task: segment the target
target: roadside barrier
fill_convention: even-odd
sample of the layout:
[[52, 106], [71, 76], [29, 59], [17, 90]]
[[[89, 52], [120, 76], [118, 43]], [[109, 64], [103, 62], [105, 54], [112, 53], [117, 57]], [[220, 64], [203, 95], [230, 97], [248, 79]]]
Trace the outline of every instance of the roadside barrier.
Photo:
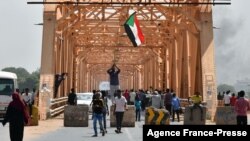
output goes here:
[[151, 107], [147, 107], [146, 109], [145, 116], [145, 124], [148, 125], [169, 125], [170, 123], [170, 115], [168, 111], [164, 109], [159, 109]]

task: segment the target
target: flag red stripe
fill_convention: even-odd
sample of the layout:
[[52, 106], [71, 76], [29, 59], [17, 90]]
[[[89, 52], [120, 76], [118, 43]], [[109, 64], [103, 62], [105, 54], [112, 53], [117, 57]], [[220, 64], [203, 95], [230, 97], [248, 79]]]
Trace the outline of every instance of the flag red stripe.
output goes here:
[[139, 22], [137, 18], [136, 19], [136, 14], [134, 17], [134, 21], [136, 25], [137, 29], [138, 36], [140, 39], [142, 44], [144, 41], [144, 35], [142, 34], [142, 30], [141, 30]]

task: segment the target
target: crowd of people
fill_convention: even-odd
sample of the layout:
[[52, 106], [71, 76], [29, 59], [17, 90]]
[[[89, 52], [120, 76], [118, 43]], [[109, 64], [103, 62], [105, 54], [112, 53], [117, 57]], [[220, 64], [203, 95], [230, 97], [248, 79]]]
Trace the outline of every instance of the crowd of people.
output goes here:
[[233, 106], [235, 110], [236, 114], [237, 118], [236, 116], [237, 125], [247, 125], [247, 111], [250, 110], [250, 105], [248, 99], [245, 98], [245, 91], [239, 91], [237, 95], [235, 93], [231, 93], [231, 92], [229, 89], [228, 91], [221, 92], [218, 93], [217, 99], [225, 105], [223, 106]]
[[[121, 91], [119, 84], [119, 76], [120, 70], [115, 63], [111, 68], [106, 71], [110, 77], [110, 94], [106, 91], [99, 91], [93, 90], [93, 95], [91, 105], [92, 107], [93, 117], [92, 116], [93, 121], [94, 133], [93, 138], [98, 136], [97, 122], [99, 123], [100, 131], [103, 137], [107, 133], [106, 124], [106, 116], [109, 115], [108, 96], [109, 94], [113, 107], [114, 105], [113, 113], [116, 118], [116, 129], [115, 131], [117, 134], [122, 133], [122, 126], [123, 118], [124, 114], [127, 109], [127, 105], [135, 105], [135, 121], [141, 121], [141, 112], [145, 110], [149, 106], [159, 109], [163, 108], [167, 110], [172, 117], [172, 121], [175, 121], [175, 115], [176, 113], [178, 122], [180, 121], [180, 117], [181, 107], [180, 100], [175, 92], [171, 89], [167, 89], [163, 91], [158, 90], [151, 87], [149, 90], [143, 90], [141, 89], [137, 91], [133, 89]], [[29, 124], [29, 119], [32, 118], [32, 108], [33, 104], [38, 105], [35, 101], [39, 94], [34, 88], [31, 94], [27, 88], [21, 93], [18, 88], [12, 95], [12, 101], [8, 106], [6, 115], [2, 123], [4, 127], [6, 123], [9, 122], [10, 134], [11, 140], [22, 140], [23, 136], [24, 126], [25, 124]], [[247, 125], [247, 112], [250, 108], [249, 101], [245, 97], [245, 91], [239, 91], [237, 96], [229, 91], [227, 91], [222, 94], [218, 94], [218, 100], [223, 100], [225, 106], [234, 106], [237, 117], [237, 125]], [[202, 106], [201, 107], [202, 98], [200, 92], [195, 92], [195, 94], [188, 99], [193, 105], [190, 110], [190, 120], [193, 120], [193, 110], [197, 108], [200, 109], [201, 115], [201, 120], [204, 120]], [[73, 87], [68, 96], [68, 105], [77, 105], [77, 96]]]
[[[114, 106], [113, 114], [116, 118], [116, 129], [115, 131], [117, 134], [122, 133], [122, 125], [124, 113], [127, 109], [127, 105], [135, 105], [135, 121], [141, 121], [141, 112], [145, 110], [149, 106], [159, 109], [163, 108], [169, 111], [169, 113], [172, 117], [172, 121], [175, 121], [175, 114], [179, 123], [180, 119], [179, 115], [181, 107], [180, 100], [177, 95], [174, 91], [170, 89], [166, 89], [165, 91], [160, 91], [156, 89], [152, 90], [141, 90], [135, 91], [134, 89], [121, 91], [119, 89], [115, 91], [113, 100], [111, 99]], [[32, 93], [30, 93], [27, 87], [22, 94], [18, 89], [12, 95], [13, 101], [9, 104], [6, 115], [3, 122], [2, 121], [3, 126], [9, 121], [10, 134], [10, 138], [14, 140], [23, 138], [23, 132], [25, 124], [28, 124], [29, 119], [32, 117], [32, 110], [31, 106], [35, 103], [35, 99], [37, 95], [34, 89]], [[98, 136], [97, 122], [99, 123], [100, 133], [104, 136], [107, 132], [106, 117], [109, 113], [110, 110], [108, 104], [108, 91], [99, 91], [93, 90], [92, 106], [93, 114], [93, 121], [94, 133], [93, 138]], [[237, 117], [236, 119], [238, 125], [247, 125], [247, 112], [250, 108], [249, 101], [245, 97], [245, 92], [243, 91], [238, 92], [237, 96], [229, 91], [224, 93], [222, 100], [223, 100], [225, 106], [234, 106]], [[191, 108], [191, 113], [190, 120], [192, 120], [193, 116], [192, 110], [196, 108], [200, 109], [201, 115], [204, 115], [201, 106], [202, 98], [199, 92], [196, 92], [193, 96], [188, 99], [192, 101], [193, 105]], [[68, 105], [77, 105], [75, 91], [72, 87], [70, 94], [68, 96]], [[201, 116], [201, 120], [204, 120], [202, 116]]]

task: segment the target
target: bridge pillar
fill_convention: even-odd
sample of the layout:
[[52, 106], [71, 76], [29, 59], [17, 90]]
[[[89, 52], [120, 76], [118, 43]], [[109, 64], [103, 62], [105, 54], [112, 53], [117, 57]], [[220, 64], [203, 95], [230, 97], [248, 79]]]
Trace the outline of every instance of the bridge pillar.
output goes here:
[[216, 80], [215, 69], [214, 50], [213, 28], [212, 16], [212, 12], [207, 12], [209, 13], [201, 13], [200, 18], [201, 18], [200, 23], [200, 47], [202, 71], [202, 79], [203, 97], [204, 99], [207, 103], [206, 107], [208, 108], [208, 112], [207, 115], [211, 117], [212, 120], [214, 118], [217, 102], [216, 103], [217, 99], [216, 100], [217, 95]]
[[44, 120], [50, 117], [50, 104], [48, 104], [51, 98], [53, 98], [54, 88], [54, 75], [55, 77], [54, 71], [55, 67], [54, 56], [54, 35], [56, 20], [56, 16], [55, 9], [56, 5], [44, 5], [43, 24], [43, 30], [42, 51], [41, 60], [40, 81], [40, 92], [39, 99], [40, 119]]

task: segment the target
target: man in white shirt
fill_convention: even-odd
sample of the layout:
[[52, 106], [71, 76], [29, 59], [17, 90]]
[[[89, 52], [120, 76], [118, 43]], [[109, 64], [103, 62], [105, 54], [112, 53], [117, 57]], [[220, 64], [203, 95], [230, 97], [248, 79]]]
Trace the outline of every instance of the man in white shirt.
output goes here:
[[116, 95], [114, 102], [115, 100], [114, 105], [114, 113], [116, 117], [116, 124], [117, 130], [114, 131], [117, 133], [122, 133], [121, 129], [122, 125], [122, 123], [124, 112], [126, 108], [127, 101], [125, 97], [121, 95], [121, 90], [117, 90], [117, 97]]
[[22, 96], [26, 106], [29, 106], [29, 111], [31, 117], [32, 114], [32, 97], [30, 93], [29, 94], [29, 89], [27, 88], [25, 88], [25, 92]]
[[130, 98], [130, 102], [129, 105], [134, 105], [134, 104], [136, 93], [134, 90], [135, 89], [131, 89], [129, 94]]
[[161, 97], [158, 93], [158, 91], [154, 91], [152, 96], [151, 99], [151, 106], [158, 109], [162, 108]]
[[230, 106], [230, 98], [231, 98], [230, 94], [230, 90], [228, 90], [224, 96], [223, 101], [224, 99], [224, 106]]

